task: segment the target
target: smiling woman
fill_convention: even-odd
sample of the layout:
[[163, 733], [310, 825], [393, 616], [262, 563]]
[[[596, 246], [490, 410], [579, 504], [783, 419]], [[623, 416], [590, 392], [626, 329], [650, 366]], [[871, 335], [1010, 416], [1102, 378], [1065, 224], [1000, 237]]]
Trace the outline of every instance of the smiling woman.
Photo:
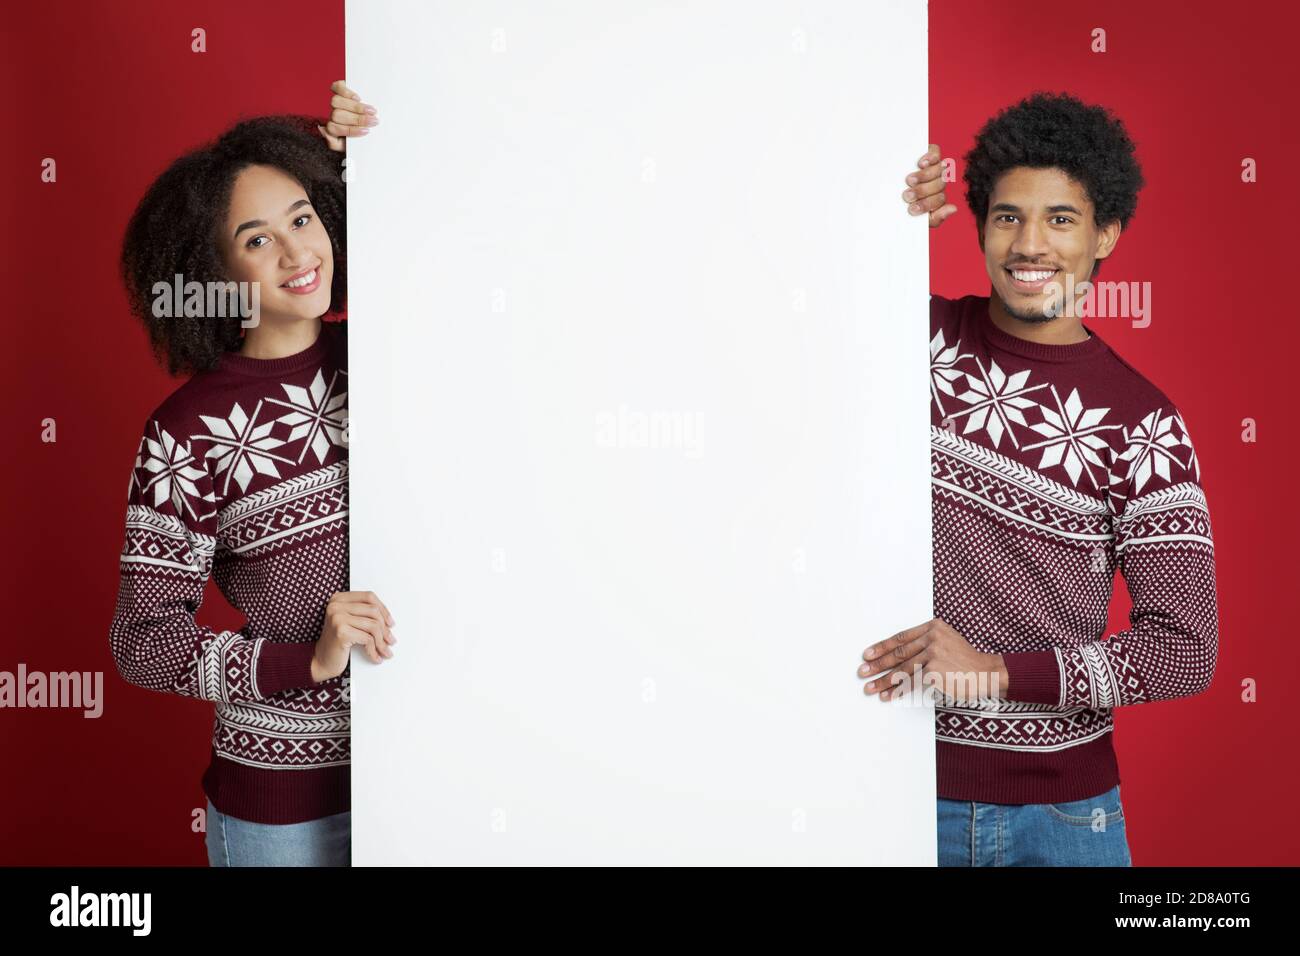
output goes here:
[[[236, 282], [251, 284], [261, 290], [259, 322], [246, 330], [239, 354], [257, 358], [269, 358], [308, 348], [320, 332], [318, 317], [330, 308], [334, 255], [330, 232], [325, 228], [298, 180], [275, 166], [252, 165], [239, 172], [232, 187], [226, 226], [221, 242], [222, 259], [228, 274]], [[257, 210], [282, 210], [270, 219], [258, 218]]]
[[[126, 228], [120, 264], [132, 312], [144, 323], [157, 357], [173, 375], [213, 369], [225, 351], [263, 357], [308, 347], [319, 332], [318, 317], [329, 311], [342, 312], [346, 305], [346, 213], [341, 151], [332, 148], [316, 130], [317, 120], [303, 116], [263, 116], [236, 124], [213, 143], [179, 158], [149, 187]], [[201, 313], [159, 317], [152, 307], [155, 283], [178, 276], [187, 284], [258, 283], [259, 313], [257, 323], [246, 329], [237, 315]], [[290, 289], [287, 283], [307, 277], [308, 284]]]
[[[372, 591], [349, 591], [347, 322], [321, 319], [345, 306], [346, 230], [343, 143], [378, 120], [340, 80], [326, 128], [306, 117], [280, 116], [241, 121], [213, 143], [177, 159], [148, 189], [126, 229], [120, 264], [132, 310], [144, 323], [157, 356], [172, 374], [193, 373], [146, 418], [130, 476], [117, 601], [108, 636], [121, 678], [140, 687], [215, 703], [210, 762], [201, 781], [207, 800], [206, 840], [210, 865], [347, 865], [350, 858], [350, 658], [355, 645], [375, 664], [392, 657], [394, 617]], [[237, 632], [206, 627], [196, 620], [209, 578], [248, 620]], [[255, 321], [246, 324], [238, 309], [209, 307], [228, 290], [254, 289]], [[156, 309], [151, 297], [184, 286], [185, 308]]]

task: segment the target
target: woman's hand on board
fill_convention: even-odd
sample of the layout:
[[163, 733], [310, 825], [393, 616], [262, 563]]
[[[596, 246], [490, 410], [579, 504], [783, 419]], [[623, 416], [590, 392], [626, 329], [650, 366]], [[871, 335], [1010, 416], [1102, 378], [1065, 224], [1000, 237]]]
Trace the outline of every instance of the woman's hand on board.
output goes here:
[[383, 658], [393, 656], [390, 646], [398, 641], [391, 631], [394, 620], [386, 607], [373, 592], [367, 591], [334, 592], [327, 605], [324, 622], [311, 665], [311, 677], [317, 683], [340, 675], [347, 667], [352, 646], [360, 646], [373, 663], [379, 664]]
[[943, 166], [938, 145], [932, 144], [918, 162], [918, 169], [905, 176], [907, 186], [902, 196], [910, 215], [917, 215], [923, 212], [928, 212], [930, 228], [937, 228], [944, 220], [957, 211], [957, 206], [946, 202], [944, 183], [941, 177]]
[[317, 127], [333, 151], [345, 152], [345, 137], [367, 135], [369, 128], [379, 124], [376, 107], [362, 103], [358, 95], [339, 80], [331, 84], [330, 117], [326, 125]]

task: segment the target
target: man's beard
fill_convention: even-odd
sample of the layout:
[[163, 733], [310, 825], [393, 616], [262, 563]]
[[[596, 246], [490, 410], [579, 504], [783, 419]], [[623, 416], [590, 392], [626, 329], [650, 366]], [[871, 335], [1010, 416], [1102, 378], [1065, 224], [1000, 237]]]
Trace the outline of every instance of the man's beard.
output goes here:
[[[1029, 324], [1040, 324], [1052, 321], [1058, 316], [1060, 309], [1060, 294], [1054, 296], [1049, 293], [1041, 299], [1043, 305], [1017, 308], [1007, 301], [1003, 300], [1003, 307], [1007, 314], [1012, 317]], [[1054, 305], [1058, 311], [1046, 314], [1044, 310]]]

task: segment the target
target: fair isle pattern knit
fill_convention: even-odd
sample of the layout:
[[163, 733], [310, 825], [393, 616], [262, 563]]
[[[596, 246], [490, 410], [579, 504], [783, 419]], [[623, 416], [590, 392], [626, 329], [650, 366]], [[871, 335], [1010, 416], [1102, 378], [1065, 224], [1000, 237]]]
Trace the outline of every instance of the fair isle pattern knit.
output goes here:
[[[945, 696], [936, 708], [938, 796], [999, 803], [1056, 803], [1091, 797], [1120, 782], [1112, 741], [1112, 708], [1197, 694], [1209, 687], [1218, 656], [1218, 619], [1211, 525], [1197, 458], [1183, 417], [1166, 396], [1112, 351], [1088, 325], [1089, 340], [1065, 345], [1035, 344], [1000, 330], [988, 316], [989, 297], [968, 296], [955, 300], [931, 297], [931, 419], [934, 612], [979, 651], [1003, 654], [1010, 677], [1004, 700], [986, 697], [959, 703]], [[1132, 598], [1131, 627], [1104, 640], [1115, 570], [1120, 570]]]
[[[348, 504], [346, 323], [325, 322], [313, 346], [281, 359], [254, 359], [228, 352], [215, 370], [195, 375], [170, 395], [146, 421], [130, 479], [117, 602], [110, 644], [121, 677], [143, 688], [214, 702], [215, 714], [210, 763], [201, 783], [217, 810], [258, 823], [297, 823], [350, 809], [349, 669], [338, 677], [314, 684], [309, 667], [330, 595], [348, 589]], [[214, 630], [195, 621], [209, 577], [248, 621], [239, 631]]]

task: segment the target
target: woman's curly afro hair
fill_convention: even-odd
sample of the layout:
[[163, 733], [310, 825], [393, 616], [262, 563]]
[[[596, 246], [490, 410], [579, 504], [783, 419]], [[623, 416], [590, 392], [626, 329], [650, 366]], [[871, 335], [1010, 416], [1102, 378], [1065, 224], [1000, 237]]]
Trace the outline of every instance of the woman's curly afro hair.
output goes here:
[[1088, 105], [1067, 94], [1037, 91], [988, 120], [977, 135], [973, 148], [964, 156], [967, 204], [981, 230], [988, 214], [989, 199], [1000, 176], [1014, 167], [1046, 168], [1054, 166], [1082, 185], [1094, 207], [1094, 221], [1099, 228], [1117, 220], [1126, 229], [1136, 210], [1138, 192], [1145, 184], [1135, 153], [1135, 147], [1121, 120], [1101, 106]]
[[227, 281], [220, 252], [219, 232], [224, 226], [235, 178], [246, 167], [256, 164], [276, 167], [300, 182], [330, 238], [334, 261], [330, 309], [338, 313], [346, 307], [346, 243], [345, 188], [342, 175], [342, 154], [331, 150], [315, 127], [319, 121], [303, 115], [263, 116], [237, 123], [217, 139], [177, 159], [153, 182], [135, 210], [125, 230], [120, 265], [131, 311], [145, 324], [156, 359], [174, 376], [212, 369], [224, 353], [241, 347], [241, 317], [154, 316], [154, 283], [173, 283], [175, 274], [202, 283]]

